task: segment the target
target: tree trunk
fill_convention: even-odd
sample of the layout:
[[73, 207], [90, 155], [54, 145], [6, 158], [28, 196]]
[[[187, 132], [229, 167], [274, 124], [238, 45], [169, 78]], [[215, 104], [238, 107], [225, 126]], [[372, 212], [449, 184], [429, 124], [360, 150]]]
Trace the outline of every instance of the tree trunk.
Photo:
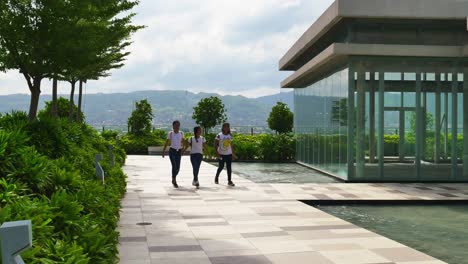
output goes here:
[[74, 118], [73, 112], [74, 100], [74, 95], [75, 91], [76, 81], [71, 81], [71, 90], [69, 102], [69, 121], [72, 122], [73, 122]]
[[76, 121], [78, 122], [82, 122], [81, 117], [82, 101], [83, 82], [81, 79], [79, 82], [79, 90], [78, 105], [78, 109], [76, 117]]
[[57, 93], [57, 79], [54, 78], [53, 80], [52, 95], [52, 105], [51, 103], [52, 110], [51, 108], [52, 113], [52, 117], [56, 119], [58, 118], [58, 110]]
[[28, 117], [29, 117], [29, 121], [33, 121], [36, 120], [39, 101], [40, 94], [41, 92], [40, 87], [41, 89], [41, 82], [42, 78], [39, 77], [31, 78], [28, 74], [24, 73], [23, 74], [26, 79], [31, 93], [30, 106]]

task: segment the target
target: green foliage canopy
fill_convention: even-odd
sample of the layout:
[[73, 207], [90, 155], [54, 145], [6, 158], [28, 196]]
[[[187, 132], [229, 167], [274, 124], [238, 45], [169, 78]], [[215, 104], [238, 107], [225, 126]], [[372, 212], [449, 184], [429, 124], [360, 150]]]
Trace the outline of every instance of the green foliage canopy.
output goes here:
[[215, 127], [216, 125], [220, 125], [227, 120], [226, 112], [225, 107], [221, 99], [217, 97], [212, 96], [210, 97], [201, 99], [197, 105], [193, 109], [194, 111], [192, 117], [196, 122], [198, 124], [204, 129], [204, 133], [207, 134], [209, 129]]
[[135, 108], [128, 120], [129, 132], [134, 135], [141, 135], [150, 134], [152, 127], [152, 121], [154, 117], [152, 107], [146, 99], [136, 102]]
[[294, 115], [286, 104], [281, 102], [277, 102], [277, 105], [274, 106], [267, 120], [270, 129], [271, 129], [281, 134], [286, 133], [292, 132]]

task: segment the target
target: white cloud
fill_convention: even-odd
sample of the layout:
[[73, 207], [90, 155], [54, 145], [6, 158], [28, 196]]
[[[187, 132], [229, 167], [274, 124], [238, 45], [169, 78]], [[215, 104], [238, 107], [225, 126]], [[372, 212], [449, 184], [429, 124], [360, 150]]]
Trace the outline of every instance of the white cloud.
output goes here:
[[[88, 82], [87, 93], [129, 92], [139, 90], [151, 90], [172, 89], [208, 92], [217, 91], [223, 94], [240, 94], [252, 97], [280, 92], [279, 83], [290, 73], [278, 72], [278, 60], [322, 12], [331, 4], [332, 0], [251, 0], [242, 3], [232, 0], [142, 0], [136, 10], [135, 23], [148, 26], [133, 36], [133, 44], [130, 48], [131, 53], [125, 66], [121, 69], [113, 71], [112, 76], [98, 81]], [[0, 75], [0, 94], [19, 93], [28, 93], [26, 83], [16, 71]], [[44, 88], [43, 93], [49, 93], [50, 88]]]

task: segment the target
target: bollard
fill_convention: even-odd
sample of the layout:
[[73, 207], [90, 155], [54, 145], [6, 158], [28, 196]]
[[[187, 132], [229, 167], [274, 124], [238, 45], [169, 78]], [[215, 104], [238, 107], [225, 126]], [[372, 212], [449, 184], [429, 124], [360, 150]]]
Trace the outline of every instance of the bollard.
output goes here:
[[109, 155], [110, 162], [110, 166], [112, 169], [115, 165], [115, 158], [114, 154], [113, 147], [112, 145], [108, 145]]
[[0, 228], [0, 233], [2, 256], [2, 264], [25, 264], [20, 255], [20, 253], [32, 247], [32, 224], [30, 220], [24, 220], [26, 221], [7, 222], [2, 224]]
[[102, 167], [99, 162], [101, 159], [102, 161], [103, 155], [100, 153], [95, 155], [95, 163], [96, 175], [100, 181], [101, 180], [104, 184], [104, 171]]

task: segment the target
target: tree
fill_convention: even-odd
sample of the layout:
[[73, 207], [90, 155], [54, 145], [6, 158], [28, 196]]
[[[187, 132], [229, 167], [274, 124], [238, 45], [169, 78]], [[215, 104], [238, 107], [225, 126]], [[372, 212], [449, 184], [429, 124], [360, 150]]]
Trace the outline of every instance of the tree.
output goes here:
[[281, 102], [277, 102], [277, 104], [273, 107], [267, 120], [270, 129], [274, 130], [278, 133], [282, 134], [292, 132], [294, 115], [286, 104]]
[[129, 133], [136, 135], [142, 135], [149, 134], [152, 129], [152, 121], [154, 117], [153, 111], [151, 106], [148, 101], [145, 99], [135, 103], [135, 108], [128, 120]]
[[[31, 93], [31, 100], [29, 114], [29, 120], [35, 119], [41, 90], [41, 82], [44, 78], [70, 81], [72, 85], [72, 92], [70, 96], [70, 110], [72, 110], [74, 90], [75, 85], [79, 80], [81, 84], [86, 80], [106, 76], [110, 69], [122, 66], [121, 62], [129, 53], [123, 50], [131, 44], [128, 40], [131, 34], [142, 27], [130, 25], [134, 14], [128, 12], [139, 2], [135, 0], [108, 0], [104, 1], [84, 0], [53, 1], [45, 0], [1, 0], [0, 5], [0, 70], [19, 70], [26, 80]], [[56, 86], [54, 81], [53, 93], [56, 94]], [[71, 119], [74, 111], [70, 111]]]
[[217, 97], [212, 96], [210, 97], [201, 99], [197, 105], [193, 109], [194, 111], [192, 117], [196, 122], [199, 125], [204, 129], [204, 133], [208, 134], [209, 129], [226, 122], [227, 119], [225, 107], [221, 99]]
[[[56, 117], [61, 118], [68, 118], [69, 116], [69, 100], [65, 98], [61, 97], [56, 101], [57, 112], [57, 116]], [[48, 102], [46, 102], [46, 106], [43, 110], [39, 111], [38, 116], [40, 119], [46, 117], [54, 117], [54, 105], [52, 101]], [[74, 103], [73, 106], [73, 111], [77, 113], [77, 107]], [[84, 114], [82, 113], [81, 112], [80, 121], [84, 121]]]
[[0, 49], [4, 50], [3, 54], [2, 65], [3, 70], [17, 69], [25, 78], [31, 93], [31, 99], [29, 113], [29, 120], [35, 119], [37, 111], [41, 89], [41, 83], [42, 79], [51, 76], [51, 65], [49, 55], [53, 53], [49, 41], [52, 37], [51, 25], [57, 23], [50, 11], [41, 1], [23, 1], [3, 0], [0, 4]]

